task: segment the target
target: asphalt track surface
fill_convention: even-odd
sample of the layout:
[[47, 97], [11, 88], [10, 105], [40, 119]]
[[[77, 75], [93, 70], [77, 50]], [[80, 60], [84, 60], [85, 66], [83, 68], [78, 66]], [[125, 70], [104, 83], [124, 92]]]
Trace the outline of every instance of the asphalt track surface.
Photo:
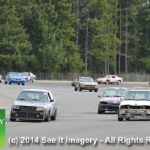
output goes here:
[[[13, 150], [19, 149], [23, 150], [26, 149], [30, 150], [45, 149], [62, 150], [60, 149], [68, 150], [72, 149], [73, 150], [79, 149], [80, 150], [86, 149], [84, 150], [108, 150], [112, 149], [117, 150], [121, 150], [134, 149], [139, 150], [144, 149], [146, 150], [150, 148], [150, 144], [146, 144], [145, 138], [150, 136], [150, 120], [143, 120], [134, 119], [130, 121], [126, 121], [120, 122], [117, 119], [117, 114], [113, 112], [106, 112], [106, 114], [102, 114], [98, 115], [97, 112], [99, 98], [97, 96], [105, 91], [104, 90], [100, 90], [97, 92], [81, 91], [83, 92], [74, 91], [74, 87], [71, 86], [71, 82], [42, 82], [36, 81], [33, 83], [28, 81], [24, 86], [13, 84], [9, 85], [9, 84], [0, 83], [0, 109], [6, 109], [6, 144], [5, 148], [0, 148], [6, 150], [15, 149]], [[45, 122], [33, 121], [22, 121], [10, 122], [9, 118], [11, 106], [16, 98], [22, 90], [27, 88], [32, 89], [47, 89], [51, 91], [57, 100], [58, 113], [56, 121]], [[85, 146], [78, 144], [67, 144], [65, 140], [66, 137], [71, 138], [93, 138], [98, 140], [97, 145], [93, 147], [93, 144], [85, 144]], [[143, 138], [145, 144], [132, 144], [128, 146], [125, 141], [124, 144], [118, 144], [117, 137], [136, 138]], [[115, 86], [133, 88], [139, 86], [149, 88], [148, 83], [123, 83], [120, 85], [115, 85], [117, 84], [109, 85], [99, 84], [99, 88], [105, 88]], [[41, 143], [37, 144], [21, 144], [20, 141], [20, 137], [39, 137]], [[42, 144], [41, 137], [54, 138], [57, 140], [57, 144]], [[19, 140], [19, 145], [17, 146], [13, 145], [9, 146], [8, 143], [8, 137], [17, 137]], [[105, 144], [106, 137], [116, 137], [116, 144]], [[64, 144], [60, 144], [58, 140], [59, 136], [64, 138]], [[102, 142], [99, 141], [102, 140]]]

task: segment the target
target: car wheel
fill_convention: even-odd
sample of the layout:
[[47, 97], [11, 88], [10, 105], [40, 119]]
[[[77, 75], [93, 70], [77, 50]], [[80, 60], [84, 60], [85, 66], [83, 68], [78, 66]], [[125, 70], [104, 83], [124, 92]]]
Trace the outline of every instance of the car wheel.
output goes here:
[[122, 82], [118, 81], [117, 80], [117, 84], [120, 84]]
[[74, 89], [76, 92], [77, 90], [76, 85]]
[[11, 84], [11, 82], [8, 83]]
[[92, 90], [88, 90], [91, 92], [92, 92]]
[[34, 79], [31, 81], [34, 82]]
[[131, 119], [129, 118], [124, 118], [128, 121]]
[[17, 84], [20, 85], [20, 83]]
[[6, 84], [7, 84], [6, 80], [5, 83]]
[[98, 89], [93, 90], [96, 92], [98, 92]]
[[118, 121], [123, 121], [123, 118], [118, 117]]
[[22, 85], [25, 85], [25, 83], [22, 83]]
[[51, 120], [56, 120], [57, 112], [57, 108], [54, 115], [55, 116], [51, 116]]
[[106, 113], [104, 112], [106, 111], [102, 111], [98, 109], [98, 114]]
[[109, 83], [108, 80], [104, 83], [107, 84]]
[[16, 119], [10, 118], [10, 121], [16, 121]]
[[82, 91], [82, 89], [80, 85], [79, 86], [79, 91]]
[[44, 121], [47, 122], [51, 121], [50, 120], [50, 113], [49, 111]]

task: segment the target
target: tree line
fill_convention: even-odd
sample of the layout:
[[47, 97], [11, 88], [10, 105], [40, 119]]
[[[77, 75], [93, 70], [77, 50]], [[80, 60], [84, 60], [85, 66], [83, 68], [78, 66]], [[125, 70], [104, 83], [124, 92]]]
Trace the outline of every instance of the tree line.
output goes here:
[[150, 4], [145, 0], [64, 0], [0, 0], [0, 66], [0, 70], [16, 71], [49, 72], [92, 72], [105, 74], [136, 73], [150, 73], [150, 46], [149, 42], [150, 24]]

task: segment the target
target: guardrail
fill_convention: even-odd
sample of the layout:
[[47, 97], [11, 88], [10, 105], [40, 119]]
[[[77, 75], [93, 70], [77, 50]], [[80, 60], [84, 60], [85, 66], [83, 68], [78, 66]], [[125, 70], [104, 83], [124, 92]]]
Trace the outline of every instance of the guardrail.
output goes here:
[[[79, 77], [83, 76], [88, 77], [90, 76], [91, 77], [95, 80], [98, 78], [104, 77], [105, 76], [104, 74], [84, 73], [44, 73], [40, 72], [36, 73], [37, 72], [33, 73], [36, 75], [38, 81], [39, 80], [60, 80], [64, 81], [62, 80], [72, 81]], [[150, 75], [149, 74], [145, 75], [135, 74], [119, 74], [121, 75], [116, 75], [123, 78], [123, 81], [128, 82], [149, 82], [150, 79]], [[0, 74], [4, 75], [2, 76], [4, 77], [7, 73], [7, 71], [0, 71]]]

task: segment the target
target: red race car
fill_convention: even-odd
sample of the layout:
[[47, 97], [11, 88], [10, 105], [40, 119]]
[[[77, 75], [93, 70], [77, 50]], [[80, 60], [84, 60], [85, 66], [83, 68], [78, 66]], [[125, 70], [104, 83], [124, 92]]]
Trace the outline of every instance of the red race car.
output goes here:
[[109, 75], [105, 76], [106, 77], [96, 79], [96, 81], [98, 84], [105, 83], [105, 84], [114, 83], [121, 84], [119, 83], [123, 82], [123, 78], [119, 77], [115, 75]]

